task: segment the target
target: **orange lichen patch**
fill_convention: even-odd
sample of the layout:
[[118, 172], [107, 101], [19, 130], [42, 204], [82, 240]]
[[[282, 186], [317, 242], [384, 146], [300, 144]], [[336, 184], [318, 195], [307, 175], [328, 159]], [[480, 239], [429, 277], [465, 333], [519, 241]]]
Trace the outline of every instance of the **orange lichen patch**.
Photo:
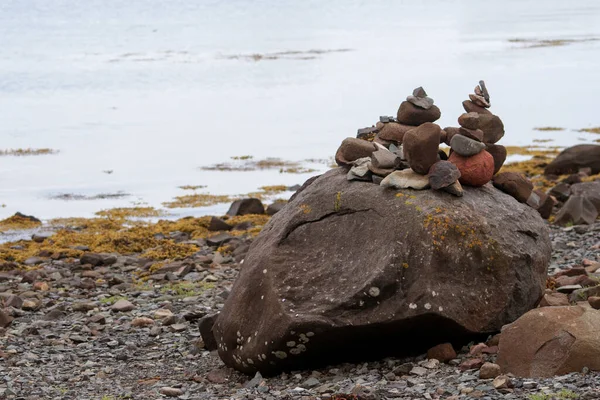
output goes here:
[[35, 218], [23, 215], [23, 214], [18, 213], [10, 217], [0, 221], [0, 231], [20, 229], [29, 229], [37, 227], [41, 225], [41, 221]]
[[309, 214], [312, 210], [310, 206], [306, 204], [302, 204], [301, 203], [300, 208], [304, 214]]
[[187, 208], [204, 207], [216, 204], [223, 203], [231, 202], [234, 198], [228, 195], [214, 195], [205, 193], [203, 194], [193, 194], [181, 196], [177, 196], [173, 201], [167, 202], [162, 203], [162, 205], [168, 208]]
[[51, 149], [47, 148], [42, 148], [38, 149], [28, 148], [24, 149], [18, 148], [20, 149], [14, 149], [0, 150], [0, 156], [28, 156], [43, 155], [54, 154], [58, 153], [58, 150]]
[[486, 236], [480, 233], [477, 226], [469, 221], [457, 221], [447, 215], [444, 215], [442, 211], [436, 213], [427, 215], [424, 221], [424, 227], [430, 234], [432, 238], [432, 242], [435, 247], [439, 248], [444, 245], [445, 240], [451, 237], [460, 239], [454, 241], [455, 244], [465, 249], [481, 248], [490, 244], [490, 242], [483, 239]]
[[558, 127], [553, 127], [547, 126], [545, 127], [535, 127], [532, 129], [539, 131], [564, 131], [565, 129], [566, 128]]
[[579, 129], [578, 132], [585, 132], [589, 133], [600, 134], [600, 127], [594, 127], [590, 128], [587, 128]]

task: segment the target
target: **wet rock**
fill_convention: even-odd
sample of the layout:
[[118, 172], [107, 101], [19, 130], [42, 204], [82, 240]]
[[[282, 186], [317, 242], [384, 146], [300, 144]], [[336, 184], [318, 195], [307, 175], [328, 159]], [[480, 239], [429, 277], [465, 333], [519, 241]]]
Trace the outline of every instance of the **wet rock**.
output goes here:
[[507, 151], [505, 147], [501, 145], [491, 144], [486, 144], [486, 151], [491, 154], [494, 160], [494, 174], [497, 174], [499, 172], [505, 161], [507, 156]]
[[475, 112], [470, 112], [462, 114], [458, 119], [458, 122], [461, 127], [471, 130], [475, 130], [478, 129], [479, 125], [479, 114]]
[[441, 129], [438, 125], [431, 123], [423, 123], [422, 125], [406, 133], [403, 144], [403, 150], [411, 168], [416, 172], [422, 175], [427, 174], [430, 167], [438, 161], [438, 150], [439, 146]]
[[510, 195], [520, 202], [522, 203], [526, 203], [532, 194], [533, 190], [533, 184], [521, 174], [513, 172], [504, 172], [494, 176], [492, 181], [494, 186], [495, 187]]
[[126, 312], [131, 311], [136, 308], [135, 307], [132, 303], [127, 300], [123, 299], [120, 299], [111, 306], [111, 310], [115, 312]]
[[260, 200], [255, 198], [245, 198], [233, 202], [230, 207], [226, 214], [230, 216], [238, 216], [252, 214], [264, 214], [265, 212], [264, 206]]
[[427, 351], [427, 359], [435, 359], [441, 362], [447, 363], [449, 361], [457, 358], [457, 354], [453, 347], [451, 343], [444, 343], [433, 347]]
[[229, 231], [234, 228], [233, 227], [220, 218], [213, 216], [212, 215], [208, 228], [209, 231]]
[[562, 175], [576, 173], [582, 168], [590, 168], [593, 175], [600, 173], [600, 145], [583, 144], [570, 147], [564, 150], [545, 168], [544, 173], [546, 175]]
[[453, 152], [449, 157], [449, 161], [455, 164], [460, 171], [461, 175], [459, 182], [464, 185], [476, 187], [483, 186], [492, 179], [494, 168], [494, 161], [492, 156], [486, 151], [484, 150], [474, 156], [466, 157], [461, 156], [457, 153]]
[[416, 106], [410, 102], [404, 100], [400, 106], [397, 115], [398, 122], [405, 125], [419, 126], [420, 125], [429, 122], [434, 122], [440, 118], [441, 112], [437, 106], [433, 105], [428, 109], [426, 110]]
[[436, 190], [444, 188], [449, 186], [456, 182], [460, 177], [460, 172], [456, 166], [452, 163], [448, 161], [439, 161], [430, 168], [428, 176], [431, 187]]
[[494, 144], [500, 140], [505, 134], [504, 127], [503, 123], [499, 117], [495, 115], [479, 115], [479, 129], [483, 131], [484, 135], [483, 142], [491, 144]]
[[475, 104], [470, 100], [466, 100], [462, 102], [464, 110], [468, 113], [473, 112], [474, 112], [481, 115], [491, 115], [492, 113], [488, 110], [485, 108]]
[[337, 165], [344, 166], [350, 165], [354, 161], [360, 158], [370, 157], [372, 153], [378, 149], [377, 145], [371, 142], [365, 140], [352, 138], [345, 138], [336, 153], [335, 158]]
[[521, 377], [550, 377], [575, 372], [579, 372], [585, 367], [594, 370], [600, 370], [600, 336], [597, 328], [600, 324], [600, 315], [597, 311], [578, 306], [568, 307], [547, 307], [540, 310], [532, 310], [514, 322], [503, 328], [499, 346], [498, 363], [505, 373], [511, 373]]
[[450, 145], [453, 151], [464, 157], [469, 157], [478, 154], [486, 148], [485, 144], [469, 138], [461, 134], [452, 136], [454, 137], [451, 140]]
[[[535, 211], [490, 187], [467, 189], [459, 201], [432, 191], [410, 191], [411, 198], [399, 198], [396, 193], [368, 183], [347, 182], [344, 170], [336, 169], [322, 175], [308, 186], [270, 221], [269, 230], [263, 230], [252, 244], [239, 275], [213, 328], [221, 359], [229, 366], [248, 373], [304, 368], [321, 363], [334, 363], [348, 359], [374, 358], [401, 350], [397, 343], [411, 343], [411, 351], [424, 351], [436, 344], [470, 339], [472, 333], [491, 333], [538, 304], [546, 279], [546, 270], [551, 251], [547, 227]], [[424, 221], [424, 215], [433, 215], [432, 225], [439, 219], [449, 228], [436, 233]], [[484, 297], [486, 301], [456, 301], [455, 293], [470, 292], [473, 299]], [[494, 262], [492, 270], [480, 267], [493, 253]], [[397, 275], [401, 272], [404, 278], [400, 287]], [[322, 316], [344, 315], [343, 319]], [[444, 245], [435, 245], [441, 239]]]
[[37, 243], [41, 243], [53, 236], [54, 232], [40, 232], [32, 235], [32, 240]]
[[388, 175], [381, 181], [380, 186], [396, 189], [412, 189], [421, 190], [429, 188], [430, 185], [428, 176], [418, 174], [411, 169], [406, 169], [399, 171], [395, 171]]
[[598, 212], [594, 204], [584, 196], [580, 195], [572, 195], [558, 212], [555, 219], [555, 223], [559, 225], [563, 225], [573, 224], [577, 225], [582, 224], [591, 224], [598, 218]]

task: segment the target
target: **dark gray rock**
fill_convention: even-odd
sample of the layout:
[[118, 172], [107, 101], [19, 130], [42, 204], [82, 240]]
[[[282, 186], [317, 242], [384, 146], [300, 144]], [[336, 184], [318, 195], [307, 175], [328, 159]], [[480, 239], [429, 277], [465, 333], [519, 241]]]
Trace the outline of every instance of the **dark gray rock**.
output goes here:
[[232, 216], [238, 216], [252, 214], [264, 214], [265, 212], [264, 206], [260, 200], [256, 198], [247, 198], [234, 201], [227, 212], [227, 215]]

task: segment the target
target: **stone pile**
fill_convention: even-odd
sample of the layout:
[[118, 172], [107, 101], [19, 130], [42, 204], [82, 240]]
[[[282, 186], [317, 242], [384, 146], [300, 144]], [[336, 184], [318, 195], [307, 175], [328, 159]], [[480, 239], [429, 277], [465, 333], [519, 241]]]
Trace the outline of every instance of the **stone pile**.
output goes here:
[[[480, 81], [474, 92], [463, 104], [466, 112], [458, 118], [459, 128], [450, 127], [445, 129], [434, 123], [441, 116], [441, 112], [422, 87], [416, 88], [399, 107], [396, 117], [380, 117], [380, 121], [373, 127], [358, 130], [357, 138], [346, 138], [336, 153], [337, 165], [350, 167], [347, 178], [351, 180], [371, 181], [382, 186], [397, 189], [411, 188], [419, 190], [431, 188], [435, 190], [442, 190], [461, 197], [463, 193], [462, 185], [476, 187], [485, 186], [500, 169], [506, 158], [506, 150], [503, 146], [496, 144], [504, 135], [504, 127], [501, 120], [490, 112], [489, 94], [484, 82]], [[440, 142], [450, 146], [450, 156], [443, 150], [439, 148]]]

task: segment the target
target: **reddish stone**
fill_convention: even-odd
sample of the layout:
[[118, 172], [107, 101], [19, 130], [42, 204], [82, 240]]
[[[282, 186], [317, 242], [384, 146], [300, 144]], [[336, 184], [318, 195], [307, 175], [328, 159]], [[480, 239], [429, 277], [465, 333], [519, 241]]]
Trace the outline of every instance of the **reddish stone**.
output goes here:
[[459, 182], [465, 185], [477, 187], [482, 186], [489, 182], [492, 178], [494, 173], [494, 159], [485, 149], [478, 154], [470, 157], [463, 157], [454, 152], [450, 155], [449, 160], [457, 166], [461, 174]]
[[383, 126], [379, 132], [378, 137], [383, 140], [395, 142], [399, 144], [403, 142], [404, 135], [410, 130], [415, 128], [414, 126], [397, 123], [393, 122], [388, 122], [390, 123], [383, 124]]
[[438, 160], [438, 155], [439, 141], [441, 129], [438, 125], [431, 123], [425, 123], [411, 130], [405, 134], [403, 146], [405, 155], [411, 168], [416, 172], [422, 175], [427, 174], [429, 170]]
[[471, 112], [475, 112], [479, 114], [491, 114], [491, 112], [485, 108], [479, 106], [475, 104], [470, 100], [466, 100], [462, 102], [463, 106], [463, 107], [467, 113]]
[[459, 365], [459, 369], [464, 372], [464, 371], [474, 369], [479, 369], [484, 363], [483, 359], [475, 358], [473, 359], [469, 359], [464, 361]]
[[600, 310], [600, 297], [594, 296], [588, 298], [588, 302], [592, 308], [597, 309], [595, 310]]
[[564, 270], [561, 271], [557, 273], [552, 276], [553, 278], [557, 278], [561, 276], [570, 276], [570, 277], [582, 275], [587, 275], [587, 272], [585, 268], [581, 266], [574, 266], [574, 267]]
[[441, 362], [448, 362], [453, 359], [457, 358], [457, 355], [453, 347], [450, 343], [444, 343], [436, 346], [432, 348], [427, 351], [427, 359], [435, 359]]
[[493, 178], [493, 186], [510, 195], [520, 202], [525, 203], [527, 202], [533, 190], [533, 184], [529, 180], [519, 173], [511, 172], [505, 172], [497, 174]]
[[568, 295], [564, 293], [554, 292], [548, 292], [550, 293], [545, 293], [543, 297], [540, 302], [539, 307], [569, 306]]
[[[475, 130], [478, 129], [479, 123], [479, 114], [475, 112], [468, 112], [470, 113], [465, 113], [460, 116], [459, 115], [458, 121], [459, 125], [464, 128], [471, 130]], [[481, 132], [481, 136], [483, 137], [483, 132]]]
[[469, 353], [470, 356], [478, 355], [478, 354], [482, 353], [483, 350], [487, 348], [487, 345], [483, 343], [479, 343], [472, 346], [471, 347]]

